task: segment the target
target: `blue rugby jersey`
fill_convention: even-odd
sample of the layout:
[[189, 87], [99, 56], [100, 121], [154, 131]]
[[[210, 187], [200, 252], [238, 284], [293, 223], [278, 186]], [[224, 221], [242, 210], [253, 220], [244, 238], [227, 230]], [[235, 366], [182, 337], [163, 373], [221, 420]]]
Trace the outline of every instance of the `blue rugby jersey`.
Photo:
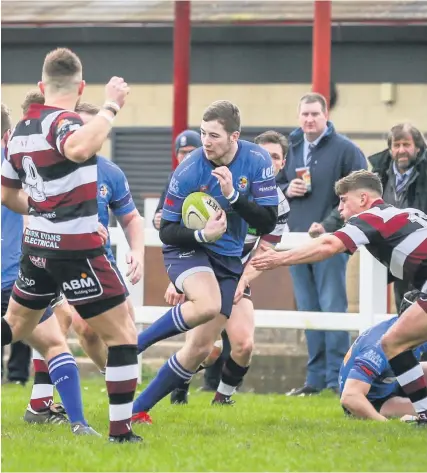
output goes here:
[[[234, 209], [223, 195], [217, 178], [211, 174], [216, 165], [207, 159], [202, 148], [198, 148], [190, 153], [176, 169], [172, 177], [166, 197], [163, 209], [162, 218], [169, 221], [182, 223], [182, 205], [186, 197], [193, 192], [204, 192], [215, 198], [227, 215], [227, 230], [223, 236], [215, 242], [203, 244], [208, 249], [219, 254], [229, 256], [241, 256], [248, 225]], [[267, 206], [278, 206], [278, 199], [274, 171], [270, 154], [258, 145], [242, 140], [238, 140], [238, 152], [228, 167], [233, 177], [233, 188], [260, 205]]]

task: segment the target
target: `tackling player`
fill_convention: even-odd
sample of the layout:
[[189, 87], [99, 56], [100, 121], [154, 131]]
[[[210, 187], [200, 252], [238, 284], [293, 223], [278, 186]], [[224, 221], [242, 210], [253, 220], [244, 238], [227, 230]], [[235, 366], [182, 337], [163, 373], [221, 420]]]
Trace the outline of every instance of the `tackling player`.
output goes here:
[[[191, 330], [182, 349], [170, 358], [135, 402], [133, 421], [138, 421], [138, 413], [151, 409], [155, 404], [183, 382], [190, 380], [202, 361], [207, 357], [231, 313], [235, 293], [242, 270], [241, 256], [248, 224], [262, 234], [269, 234], [276, 225], [278, 200], [271, 158], [267, 152], [257, 145], [239, 139], [240, 131], [240, 112], [236, 106], [227, 101], [218, 101], [209, 106], [202, 117], [201, 134], [203, 146], [192, 153], [177, 167], [171, 180], [163, 211], [160, 234], [163, 244], [164, 261], [169, 277], [178, 290], [185, 293], [187, 301], [171, 309], [138, 337], [138, 348], [140, 352], [157, 342], [177, 334]], [[202, 191], [214, 197], [222, 207], [221, 211], [209, 219], [204, 230], [194, 231], [182, 226], [182, 205], [187, 195], [197, 191]]]
[[336, 183], [335, 190], [340, 199], [339, 211], [346, 225], [331, 235], [324, 235], [298, 248], [280, 254], [267, 248], [265, 253], [253, 259], [253, 265], [260, 270], [270, 269], [283, 265], [310, 263], [324, 260], [336, 254], [345, 252], [354, 253], [360, 245], [365, 247], [378, 260], [388, 268], [393, 278], [411, 282], [413, 286], [421, 291], [418, 299], [383, 336], [381, 346], [400, 385], [411, 401], [418, 418], [417, 425], [427, 426], [427, 387], [422, 368], [412, 350], [427, 341], [427, 216], [421, 211], [414, 209], [400, 209], [384, 203], [381, 197], [383, 191], [381, 182], [378, 176], [368, 171], [356, 171]]

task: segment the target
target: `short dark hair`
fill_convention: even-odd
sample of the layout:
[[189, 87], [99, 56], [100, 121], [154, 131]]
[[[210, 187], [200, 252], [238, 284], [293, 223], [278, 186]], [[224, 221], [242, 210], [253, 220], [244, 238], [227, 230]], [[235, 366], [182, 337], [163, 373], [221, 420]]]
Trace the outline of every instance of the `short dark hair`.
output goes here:
[[45, 101], [45, 98], [43, 94], [38, 90], [34, 90], [27, 92], [27, 93], [22, 104], [21, 105], [22, 111], [24, 115], [27, 114], [30, 105], [35, 104], [39, 104], [44, 105]]
[[4, 134], [9, 130], [10, 130], [12, 126], [11, 124], [10, 111], [8, 107], [5, 104], [1, 103], [1, 136], [0, 138], [3, 139]]
[[238, 131], [240, 132], [241, 125], [240, 122], [240, 112], [237, 106], [228, 101], [224, 100], [220, 100], [212, 103], [205, 111], [203, 115], [202, 120], [206, 122], [217, 120], [224, 128], [228, 134]]
[[66, 48], [58, 48], [48, 53], [45, 58], [42, 73], [42, 80], [48, 85], [58, 90], [61, 89], [67, 89], [75, 85], [82, 80], [82, 65], [78, 56], [70, 50]]
[[400, 123], [392, 127], [388, 134], [387, 141], [389, 150], [390, 148], [391, 150], [392, 142], [402, 140], [407, 139], [409, 135], [413, 139], [415, 146], [419, 149], [423, 149], [426, 147], [426, 143], [422, 133], [416, 127], [409, 123], [405, 122], [404, 123]]
[[281, 146], [283, 154], [283, 158], [286, 158], [287, 153], [289, 148], [289, 144], [287, 138], [279, 132], [272, 130], [268, 130], [259, 135], [255, 137], [254, 142], [256, 144], [265, 144], [267, 143], [278, 144]]
[[321, 94], [320, 93], [310, 92], [301, 97], [300, 101], [299, 102], [298, 110], [300, 110], [301, 105], [304, 103], [320, 103], [322, 111], [322, 112], [326, 114], [328, 110], [328, 106], [326, 98]]
[[347, 176], [341, 179], [335, 183], [335, 191], [338, 196], [343, 195], [351, 191], [363, 189], [375, 192], [381, 197], [383, 193], [383, 187], [380, 179], [377, 174], [371, 172], [366, 170], [357, 170], [359, 171], [354, 171]]
[[75, 109], [76, 114], [77, 113], [85, 113], [94, 116], [100, 111], [100, 107], [96, 105], [92, 104], [88, 102], [80, 102], [82, 103], [78, 103]]

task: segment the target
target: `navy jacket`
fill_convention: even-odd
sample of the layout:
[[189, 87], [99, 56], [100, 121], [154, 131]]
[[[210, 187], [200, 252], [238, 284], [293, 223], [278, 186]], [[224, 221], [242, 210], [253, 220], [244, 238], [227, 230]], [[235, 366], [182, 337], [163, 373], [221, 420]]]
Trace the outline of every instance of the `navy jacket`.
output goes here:
[[[318, 222], [323, 224], [327, 232], [335, 231], [343, 225], [336, 217], [338, 213], [334, 209], [339, 205], [339, 200], [334, 191], [335, 182], [355, 170], [367, 169], [367, 162], [362, 152], [352, 141], [336, 132], [332, 123], [327, 122], [328, 130], [313, 151], [310, 169], [311, 173], [311, 179], [312, 191], [302, 197], [288, 198], [290, 206], [290, 212], [288, 222], [291, 232], [307, 232], [313, 222]], [[289, 135], [290, 145], [281, 179], [281, 188], [285, 191], [291, 181], [297, 177], [295, 169], [304, 166], [304, 135], [302, 129], [298, 128]]]

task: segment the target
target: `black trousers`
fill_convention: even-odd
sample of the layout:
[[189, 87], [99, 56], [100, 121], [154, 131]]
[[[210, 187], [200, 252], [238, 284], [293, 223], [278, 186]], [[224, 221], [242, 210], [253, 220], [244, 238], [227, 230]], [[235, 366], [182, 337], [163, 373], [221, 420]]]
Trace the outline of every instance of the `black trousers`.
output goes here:
[[[10, 357], [7, 364], [7, 368], [8, 372], [7, 377], [9, 381], [16, 381], [27, 382], [29, 378], [29, 371], [31, 359], [31, 348], [24, 343], [20, 342], [10, 344]], [[11, 289], [1, 290], [1, 316], [3, 317], [6, 313], [11, 293]], [[4, 371], [3, 362], [4, 353], [2, 346], [1, 353], [1, 372], [2, 380]]]
[[230, 355], [231, 351], [231, 348], [229, 340], [225, 330], [223, 330], [222, 334], [223, 350], [221, 355], [215, 363], [204, 371], [204, 385], [209, 388], [213, 390], [217, 390], [219, 384], [221, 379], [221, 375], [222, 369], [224, 363]]

